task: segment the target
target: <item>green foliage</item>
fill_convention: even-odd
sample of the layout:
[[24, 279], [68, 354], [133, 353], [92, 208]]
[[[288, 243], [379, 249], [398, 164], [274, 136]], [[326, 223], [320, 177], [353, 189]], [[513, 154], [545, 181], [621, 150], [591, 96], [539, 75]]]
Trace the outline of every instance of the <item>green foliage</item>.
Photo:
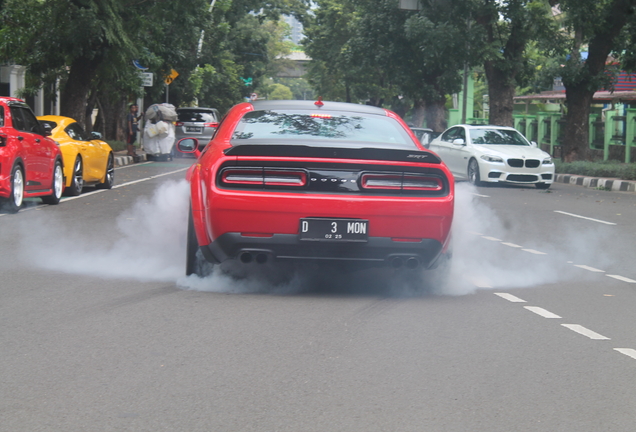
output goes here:
[[289, 100], [293, 99], [293, 94], [291, 90], [286, 86], [282, 84], [272, 84], [271, 89], [268, 94], [268, 99], [273, 100]]
[[591, 176], [592, 177], [615, 178], [626, 180], [636, 180], [636, 164], [627, 164], [614, 161], [599, 162], [579, 161], [565, 163], [558, 160], [554, 160], [557, 173]]

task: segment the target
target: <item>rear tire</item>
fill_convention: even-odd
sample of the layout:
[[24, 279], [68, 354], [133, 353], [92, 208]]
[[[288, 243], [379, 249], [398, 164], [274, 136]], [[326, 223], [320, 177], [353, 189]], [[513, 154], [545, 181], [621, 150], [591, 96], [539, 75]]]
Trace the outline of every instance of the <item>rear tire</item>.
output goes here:
[[53, 205], [57, 205], [60, 201], [63, 192], [64, 186], [64, 181], [62, 165], [61, 160], [56, 160], [53, 172], [52, 187], [52, 194], [41, 198], [45, 204]]
[[65, 191], [66, 195], [72, 196], [76, 196], [80, 195], [83, 189], [84, 184], [83, 173], [83, 165], [81, 157], [78, 155], [75, 161], [74, 166], [70, 187]]
[[108, 159], [105, 176], [104, 182], [97, 185], [97, 188], [102, 189], [111, 189], [114, 184], [114, 157], [112, 153], [110, 153]]
[[186, 257], [186, 275], [189, 276], [193, 274], [203, 278], [213, 273], [213, 265], [206, 260], [199, 247], [194, 227], [192, 211], [190, 208], [188, 223], [187, 234]]
[[5, 209], [10, 213], [17, 213], [21, 207], [23, 202], [25, 181], [24, 180], [24, 172], [21, 165], [16, 164], [12, 169], [11, 178], [11, 192], [8, 198], [5, 203]]

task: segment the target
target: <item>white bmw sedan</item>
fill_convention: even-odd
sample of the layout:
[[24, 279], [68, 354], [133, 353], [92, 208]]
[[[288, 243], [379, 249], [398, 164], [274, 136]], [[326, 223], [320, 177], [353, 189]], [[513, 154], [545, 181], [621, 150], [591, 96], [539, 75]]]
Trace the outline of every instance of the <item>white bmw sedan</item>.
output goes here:
[[478, 186], [487, 183], [504, 182], [518, 184], [533, 184], [540, 189], [548, 189], [553, 182], [555, 167], [549, 154], [539, 149], [535, 142], [530, 142], [514, 128], [498, 126], [457, 125], [448, 129], [430, 143], [430, 149], [438, 154], [454, 175], [456, 179], [465, 179]]

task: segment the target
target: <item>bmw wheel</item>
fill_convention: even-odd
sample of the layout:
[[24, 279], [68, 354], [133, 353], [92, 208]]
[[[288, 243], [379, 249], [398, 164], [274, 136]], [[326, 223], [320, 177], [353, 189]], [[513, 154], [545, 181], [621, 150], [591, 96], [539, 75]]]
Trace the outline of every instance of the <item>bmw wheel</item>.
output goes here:
[[469, 164], [468, 167], [468, 179], [470, 183], [476, 186], [481, 186], [484, 184], [483, 183], [480, 178], [479, 166], [476, 160], [472, 159]]
[[64, 181], [62, 165], [60, 159], [56, 160], [53, 172], [52, 187], [52, 195], [42, 197], [42, 201], [46, 204], [55, 205], [59, 203], [63, 192], [64, 185]]
[[66, 194], [72, 196], [76, 196], [80, 195], [83, 189], [84, 184], [83, 173], [83, 167], [82, 158], [78, 155], [75, 161], [72, 177], [71, 184], [67, 191], [66, 189]]
[[12, 170], [11, 179], [11, 192], [9, 196], [6, 204], [6, 208], [10, 213], [14, 213], [18, 212], [22, 205], [24, 196], [24, 173], [21, 165], [16, 164]]

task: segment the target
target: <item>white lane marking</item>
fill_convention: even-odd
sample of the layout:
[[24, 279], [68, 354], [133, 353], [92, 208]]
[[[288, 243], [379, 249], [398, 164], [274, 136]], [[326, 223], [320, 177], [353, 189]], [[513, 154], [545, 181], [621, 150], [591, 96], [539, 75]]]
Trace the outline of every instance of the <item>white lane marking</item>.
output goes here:
[[560, 316], [546, 310], [542, 308], [533, 306], [524, 306], [524, 308], [528, 310], [545, 318], [558, 319], [562, 318]]
[[139, 163], [135, 164], [131, 164], [118, 167], [115, 168], [115, 170], [125, 169], [128, 168], [145, 165], [149, 164], [153, 164], [155, 162], [150, 161], [148, 162]]
[[611, 275], [607, 274], [606, 276], [619, 280], [625, 282], [632, 283], [636, 283], [636, 280], [631, 279], [618, 275]]
[[563, 326], [575, 332], [585, 336], [591, 339], [598, 340], [610, 340], [610, 339], [584, 327], [580, 325], [576, 324], [560, 324]]
[[488, 236], [482, 236], [483, 239], [484, 237], [484, 239], [497, 242], [501, 242], [503, 240], [492, 237]]
[[493, 293], [496, 295], [511, 302], [526, 302], [526, 301], [515, 296], [507, 293]]
[[134, 184], [143, 182], [157, 178], [185, 171], [191, 167], [187, 167], [185, 168], [184, 168], [152, 176], [132, 181], [117, 185], [113, 186], [113, 189], [123, 187]]
[[502, 245], [504, 245], [515, 248], [522, 248], [522, 246], [512, 243], [506, 242], [502, 242]]
[[[157, 178], [187, 170], [189, 167], [153, 176], [132, 181], [118, 185], [113, 186], [112, 190], [114, 189], [146, 181]], [[73, 200], [88, 197], [97, 193], [105, 192], [108, 190], [105, 189], [101, 190], [97, 190], [81, 194], [81, 195], [73, 197], [66, 197], [60, 200], [60, 203], [62, 203]], [[42, 204], [37, 206], [20, 209], [20, 212], [28, 211], [36, 209], [39, 209], [50, 206], [45, 204]], [[0, 217], [7, 216], [9, 213], [2, 213]]]
[[471, 231], [469, 231], [469, 235], [470, 234], [478, 236], [482, 236], [482, 234], [477, 232]]
[[635, 349], [627, 348], [615, 348], [613, 349], [623, 354], [633, 358], [636, 359], [636, 351]]
[[611, 225], [616, 225], [616, 223], [609, 222], [592, 218], [587, 217], [570, 213], [565, 212], [561, 211], [554, 211], [554, 212], [574, 217], [588, 220], [604, 224]]
[[491, 196], [485, 195], [474, 193], [472, 193], [472, 195], [480, 197], [488, 198]]
[[602, 270], [587, 266], [588, 265], [573, 265], [576, 267], [593, 272], [599, 272], [603, 273], [606, 271]]
[[546, 253], [538, 251], [531, 249], [521, 249], [524, 251], [537, 255], [546, 255]]

